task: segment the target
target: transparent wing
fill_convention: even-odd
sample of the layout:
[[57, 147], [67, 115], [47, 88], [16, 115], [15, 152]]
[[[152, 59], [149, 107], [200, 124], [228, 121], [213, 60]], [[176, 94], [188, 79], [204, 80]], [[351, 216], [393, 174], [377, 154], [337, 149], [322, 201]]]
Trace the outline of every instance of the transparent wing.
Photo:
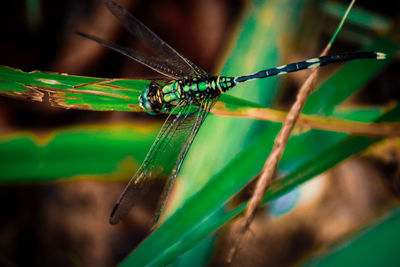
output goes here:
[[164, 75], [173, 79], [180, 79], [189, 75], [192, 73], [188, 73], [185, 69], [180, 69], [173, 65], [168, 61], [163, 58], [150, 56], [139, 52], [133, 49], [122, 46], [103, 40], [91, 35], [79, 32], [75, 32], [79, 35], [85, 38], [89, 39], [98, 43], [101, 45], [120, 53], [133, 59]]
[[112, 210], [110, 217], [110, 224], [117, 224], [129, 211], [149, 190], [157, 179], [164, 177], [168, 179], [160, 199], [158, 209], [155, 215], [155, 222], [156, 222], [163, 207], [164, 207], [165, 201], [188, 150], [198, 130], [212, 106], [217, 99], [203, 101], [193, 112], [193, 105], [187, 105], [187, 101], [182, 101], [175, 109], [181, 109], [179, 113], [175, 115], [171, 112], [160, 131], [155, 141], [147, 155], [141, 167], [130, 181]]
[[[206, 75], [206, 72], [192, 62], [176, 51], [137, 19], [126, 10], [116, 3], [112, 1], [107, 1], [106, 5], [115, 17], [118, 18], [128, 31], [138, 40], [153, 52], [156, 56], [164, 61], [165, 65], [176, 73], [175, 79], [178, 78], [190, 77]], [[139, 58], [133, 58], [141, 62], [142, 62]], [[164, 67], [161, 63], [159, 67]], [[162, 73], [159, 69], [158, 71]]]

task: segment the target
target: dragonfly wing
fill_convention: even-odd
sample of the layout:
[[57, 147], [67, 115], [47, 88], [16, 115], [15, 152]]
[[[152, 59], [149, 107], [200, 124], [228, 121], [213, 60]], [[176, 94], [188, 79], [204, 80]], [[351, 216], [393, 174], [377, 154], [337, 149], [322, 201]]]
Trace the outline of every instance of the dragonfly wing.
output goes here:
[[[117, 224], [129, 211], [148, 191], [157, 179], [166, 178], [167, 182], [159, 204], [159, 210], [163, 207], [168, 193], [173, 183], [180, 168], [184, 158], [200, 126], [215, 100], [210, 100], [199, 106], [193, 112], [193, 106], [187, 105], [187, 101], [182, 101], [175, 109], [182, 109], [176, 116], [173, 112], [169, 115], [155, 141], [147, 155], [142, 165], [133, 178], [129, 182], [113, 209], [110, 216], [110, 224]], [[156, 218], [158, 218], [160, 212], [156, 211]]]
[[180, 78], [188, 77], [201, 76], [206, 75], [206, 72], [182, 55], [175, 50], [159, 37], [126, 10], [116, 3], [112, 1], [107, 1], [106, 5], [115, 17], [118, 18], [125, 27], [136, 39], [141, 41], [142, 43], [159, 57], [163, 59], [168, 66], [174, 66], [174, 69], [177, 69], [184, 73]]
[[206, 100], [201, 104], [191, 131], [187, 138], [185, 143], [182, 148], [182, 150], [177, 160], [175, 168], [172, 173], [165, 185], [163, 192], [159, 200], [158, 207], [156, 211], [154, 220], [153, 224], [155, 224], [158, 220], [165, 205], [167, 198], [172, 187], [178, 174], [182, 164], [191, 145], [199, 129], [210, 110], [215, 103], [217, 99], [210, 99]]
[[120, 53], [133, 59], [164, 75], [169, 77], [172, 79], [179, 79], [186, 76], [186, 72], [177, 68], [175, 65], [170, 64], [162, 59], [144, 54], [130, 48], [122, 46], [103, 40], [91, 35], [79, 32], [77, 34], [85, 38], [89, 39], [98, 43], [101, 45]]

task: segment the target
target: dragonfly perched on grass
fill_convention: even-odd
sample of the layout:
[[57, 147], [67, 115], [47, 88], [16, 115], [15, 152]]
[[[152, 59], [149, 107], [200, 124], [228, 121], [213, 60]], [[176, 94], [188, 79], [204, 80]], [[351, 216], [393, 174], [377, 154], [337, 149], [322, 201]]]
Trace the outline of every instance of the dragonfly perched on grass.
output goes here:
[[164, 75], [165, 79], [151, 81], [149, 85], [145, 87], [139, 98], [139, 104], [148, 114], [158, 114], [162, 113], [169, 114], [157, 137], [140, 168], [127, 185], [111, 212], [110, 223], [115, 224], [122, 220], [130, 210], [149, 190], [157, 179], [161, 177], [168, 177], [164, 190], [160, 198], [158, 207], [155, 216], [155, 223], [159, 217], [169, 192], [175, 180], [186, 155], [201, 125], [220, 95], [238, 84], [249, 81], [321, 66], [333, 63], [359, 59], [384, 59], [385, 54], [377, 52], [360, 52], [318, 57], [299, 62], [259, 71], [253, 74], [235, 77], [211, 76], [199, 67], [172, 48], [121, 6], [112, 1], [107, 1], [106, 5], [111, 12], [135, 38], [139, 40], [157, 56], [148, 55], [135, 50], [105, 41], [94, 36], [78, 32], [82, 36], [129, 57]]

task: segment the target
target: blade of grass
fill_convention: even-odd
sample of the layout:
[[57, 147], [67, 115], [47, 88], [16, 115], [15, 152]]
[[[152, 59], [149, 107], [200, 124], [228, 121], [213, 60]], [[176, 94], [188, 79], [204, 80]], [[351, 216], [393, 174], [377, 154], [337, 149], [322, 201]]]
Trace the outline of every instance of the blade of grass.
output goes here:
[[151, 124], [146, 126], [123, 124], [119, 125], [85, 125], [74, 127], [54, 130], [47, 133], [25, 132], [16, 132], [0, 135], [0, 183], [22, 183], [55, 181], [92, 176], [107, 178], [127, 179], [138, 167], [144, 158], [154, 139], [160, 127], [160, 124]]
[[151, 81], [141, 80], [130, 80], [110, 79], [87, 77], [35, 71], [33, 72], [27, 72], [3, 66], [0, 66], [0, 94], [13, 97], [42, 102], [47, 101], [52, 105], [57, 107], [94, 110], [140, 111], [138, 103], [138, 97], [144, 88]]
[[[0, 67], [0, 93], [10, 96], [19, 97], [40, 101], [43, 101], [46, 94], [50, 96], [48, 101], [52, 104], [60, 107], [99, 110], [142, 111], [138, 106], [137, 99], [141, 91], [134, 88], [143, 88], [148, 81], [132, 80], [117, 80], [63, 75], [52, 73], [33, 72], [36, 76], [31, 73], [25, 73], [21, 71], [4, 67]], [[282, 122], [288, 113], [272, 109], [264, 108], [254, 103], [227, 95], [223, 95], [220, 100], [211, 112], [217, 115], [236, 117], [241, 117], [278, 122]], [[344, 131], [345, 132], [356, 134], [389, 136], [397, 133], [396, 126], [383, 126], [390, 128], [388, 132], [375, 130], [375, 126], [354, 123], [349, 121], [340, 121], [333, 118], [327, 119], [303, 115], [301, 120], [297, 121], [297, 126], [316, 129]], [[352, 128], [346, 126], [353, 123]], [[55, 87], [44, 86], [44, 84], [47, 84]]]

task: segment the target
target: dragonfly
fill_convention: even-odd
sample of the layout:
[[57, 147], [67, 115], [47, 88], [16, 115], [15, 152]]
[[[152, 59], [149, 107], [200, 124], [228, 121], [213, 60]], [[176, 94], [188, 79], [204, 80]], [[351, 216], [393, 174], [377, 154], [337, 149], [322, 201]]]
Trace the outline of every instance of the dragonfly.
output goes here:
[[92, 35], [79, 32], [77, 34], [139, 62], [163, 75], [165, 78], [151, 81], [143, 90], [139, 98], [139, 106], [151, 115], [164, 114], [168, 115], [159, 133], [140, 167], [127, 185], [111, 211], [109, 222], [114, 225], [121, 221], [129, 212], [133, 206], [139, 202], [160, 177], [167, 177], [153, 221], [153, 225], [157, 222], [165, 205], [167, 197], [181, 167], [185, 157], [200, 127], [213, 106], [221, 95], [238, 84], [254, 80], [322, 66], [329, 64], [359, 59], [384, 59], [386, 54], [378, 52], [357, 52], [318, 57], [299, 62], [259, 71], [252, 74], [234, 77], [211, 75], [207, 73], [198, 66], [176, 51], [126, 10], [114, 1], [107, 1], [106, 6], [115, 17], [121, 22], [131, 35], [152, 51], [153, 56], [136, 50], [106, 41]]

